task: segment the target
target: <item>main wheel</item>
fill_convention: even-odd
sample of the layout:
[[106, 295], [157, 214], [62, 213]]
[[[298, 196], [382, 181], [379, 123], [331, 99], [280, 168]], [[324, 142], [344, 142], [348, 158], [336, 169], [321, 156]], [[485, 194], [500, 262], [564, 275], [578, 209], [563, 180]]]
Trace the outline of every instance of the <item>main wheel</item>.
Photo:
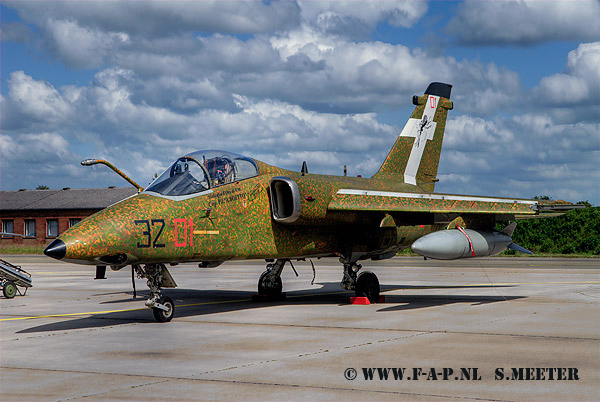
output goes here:
[[153, 312], [155, 319], [159, 322], [170, 322], [174, 315], [175, 307], [173, 300], [169, 297], [163, 296], [159, 301], [159, 303], [165, 305], [168, 309], [166, 311], [156, 307], [153, 308]]
[[7, 282], [3, 287], [3, 292], [4, 296], [8, 299], [15, 297], [17, 290], [17, 289], [16, 285], [12, 282]]
[[363, 271], [365, 272], [360, 273], [357, 279], [355, 288], [355, 292], [358, 297], [367, 297], [371, 303], [375, 303], [379, 300], [380, 294], [380, 287], [378, 279], [376, 275], [372, 272], [368, 271]]
[[267, 275], [270, 271], [264, 271], [261, 275], [258, 282], [258, 292], [260, 295], [264, 295], [272, 297], [276, 296], [281, 295], [282, 291], [282, 281], [280, 277], [276, 277], [275, 283], [267, 285], [266, 280]]

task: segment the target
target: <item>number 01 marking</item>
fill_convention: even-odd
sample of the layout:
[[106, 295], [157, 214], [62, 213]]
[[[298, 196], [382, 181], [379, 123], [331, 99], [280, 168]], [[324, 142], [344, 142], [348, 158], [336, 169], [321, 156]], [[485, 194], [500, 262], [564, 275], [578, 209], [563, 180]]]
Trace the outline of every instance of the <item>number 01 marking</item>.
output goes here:
[[437, 98], [430, 96], [429, 98], [430, 108], [435, 109], [437, 105]]
[[[175, 246], [180, 247], [193, 246], [193, 220], [191, 219], [188, 220], [181, 218], [177, 219], [174, 219], [175, 233]], [[183, 242], [180, 242], [180, 233], [184, 234], [183, 235]]]

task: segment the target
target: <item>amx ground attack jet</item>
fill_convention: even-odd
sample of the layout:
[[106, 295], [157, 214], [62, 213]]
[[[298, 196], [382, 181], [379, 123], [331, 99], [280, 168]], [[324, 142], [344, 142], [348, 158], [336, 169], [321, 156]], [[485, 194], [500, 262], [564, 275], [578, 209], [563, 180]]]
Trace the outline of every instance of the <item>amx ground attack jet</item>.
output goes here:
[[[361, 270], [360, 260], [392, 258], [399, 250], [410, 247], [417, 253], [429, 258], [450, 259], [492, 256], [508, 248], [528, 252], [512, 242], [511, 237], [516, 224], [512, 223], [500, 232], [493, 230], [496, 221], [514, 221], [516, 215], [535, 215], [542, 207], [534, 200], [456, 195], [434, 193], [436, 178], [447, 114], [453, 107], [450, 97], [451, 84], [431, 83], [423, 96], [412, 97], [416, 108], [378, 171], [372, 178], [347, 177], [309, 174], [304, 164], [300, 172], [285, 170], [235, 153], [213, 150], [191, 152], [177, 159], [167, 170], [145, 189], [130, 181], [140, 189], [139, 193], [85, 219], [62, 234], [46, 248], [45, 254], [59, 260], [117, 270], [130, 264], [140, 278], [146, 278], [152, 296], [146, 302], [159, 322], [170, 321], [176, 308], [170, 298], [162, 295], [161, 288], [177, 286], [166, 266], [184, 262], [199, 262], [200, 267], [213, 267], [232, 259], [265, 259], [268, 263], [258, 282], [258, 293], [276, 299], [282, 292], [281, 272], [287, 261], [336, 255], [343, 267], [341, 287], [373, 301], [379, 298], [380, 286], [375, 273]], [[85, 160], [82, 164], [107, 163], [99, 160]]]

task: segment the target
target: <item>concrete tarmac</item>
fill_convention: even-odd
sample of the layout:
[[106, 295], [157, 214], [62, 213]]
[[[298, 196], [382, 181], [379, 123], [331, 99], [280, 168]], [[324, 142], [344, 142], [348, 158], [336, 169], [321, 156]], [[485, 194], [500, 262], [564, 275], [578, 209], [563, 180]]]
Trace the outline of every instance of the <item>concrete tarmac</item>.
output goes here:
[[34, 287], [24, 296], [0, 300], [0, 401], [185, 401], [208, 400], [237, 401], [436, 401], [440, 400], [477, 401], [600, 401], [600, 259], [495, 258], [452, 261], [435, 261], [406, 257], [362, 264], [378, 275], [386, 302], [364, 306], [348, 304], [352, 293], [340, 290], [341, 266], [335, 259], [315, 259], [316, 279], [312, 286], [313, 273], [309, 262], [294, 262], [299, 278], [287, 265], [282, 275], [287, 301], [266, 303], [251, 302], [258, 279], [265, 265], [262, 261], [229, 262], [212, 269], [200, 269], [193, 263], [169, 268], [179, 287], [163, 291], [176, 301], [175, 317], [171, 323], [157, 323], [144, 303], [148, 293], [144, 280], [136, 279], [137, 299], [132, 298], [131, 270], [107, 271], [107, 280], [94, 280], [94, 267], [66, 264], [40, 256], [2, 256], [32, 274]]

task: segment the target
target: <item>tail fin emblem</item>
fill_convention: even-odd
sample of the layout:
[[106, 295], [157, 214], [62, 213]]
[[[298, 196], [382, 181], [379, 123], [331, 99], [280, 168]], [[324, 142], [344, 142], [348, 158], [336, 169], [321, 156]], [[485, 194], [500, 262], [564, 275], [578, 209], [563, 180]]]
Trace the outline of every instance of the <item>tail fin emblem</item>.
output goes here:
[[450, 101], [451, 85], [438, 82], [431, 82], [421, 97], [415, 95], [412, 100], [416, 107], [387, 155], [380, 168], [372, 177], [378, 179], [396, 181], [418, 186], [424, 191], [433, 192], [435, 185], [441, 150], [448, 110], [452, 109], [452, 102]]
[[433, 121], [439, 97], [431, 95], [429, 95], [428, 107], [424, 111], [423, 116], [421, 120], [411, 118], [402, 131], [401, 136], [410, 137], [415, 138], [404, 173], [404, 182], [410, 184], [416, 185], [416, 175], [419, 168], [425, 146], [427, 140], [432, 140], [434, 136], [435, 130], [437, 124]]
[[[430, 128], [433, 123], [431, 118], [428, 121], [428, 116], [424, 115], [421, 121], [416, 138], [414, 145], [415, 148], [419, 148], [420, 146], [424, 131], [427, 133], [427, 130]], [[430, 139], [428, 133], [424, 136], [428, 140], [432, 140], [432, 135]]]

